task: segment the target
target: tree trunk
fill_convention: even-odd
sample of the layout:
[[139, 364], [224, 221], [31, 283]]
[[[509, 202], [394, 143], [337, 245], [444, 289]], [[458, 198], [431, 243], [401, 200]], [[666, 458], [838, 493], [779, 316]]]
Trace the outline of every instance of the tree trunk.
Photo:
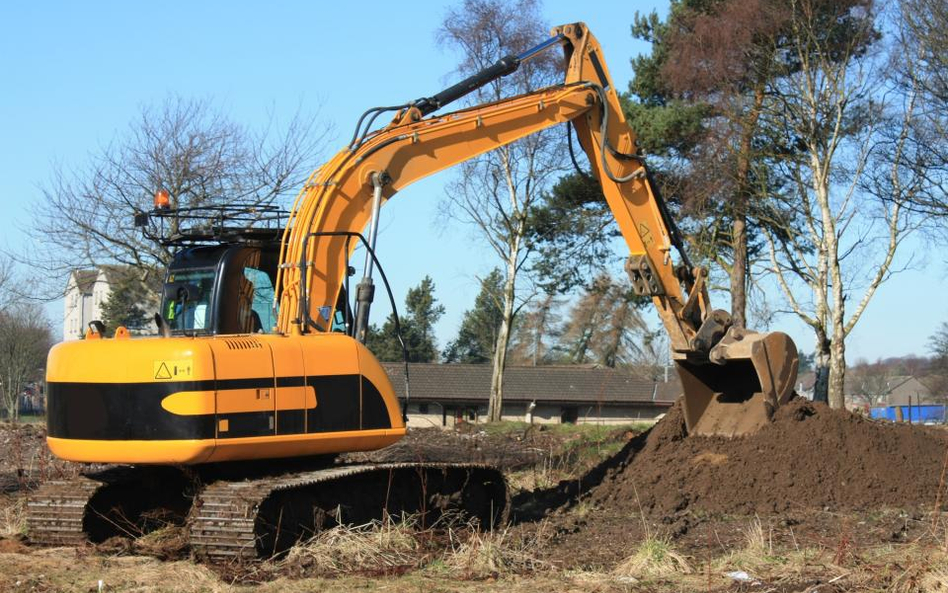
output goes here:
[[730, 273], [731, 310], [732, 326], [743, 329], [746, 325], [745, 313], [746, 309], [747, 246], [746, 217], [742, 213], [735, 215], [732, 227], [732, 241], [733, 261]]
[[846, 372], [845, 351], [845, 340], [846, 336], [845, 323], [845, 297], [842, 286], [842, 275], [835, 241], [830, 263], [833, 285], [832, 289], [833, 293], [834, 305], [832, 312], [832, 333], [830, 367], [830, 376], [828, 396], [828, 402], [831, 408], [845, 409], [845, 376]]
[[764, 99], [763, 88], [758, 88], [754, 95], [754, 102], [743, 123], [737, 163], [735, 195], [733, 197], [733, 217], [731, 243], [733, 262], [730, 273], [731, 307], [732, 325], [738, 328], [746, 328], [746, 290], [749, 271], [747, 259], [748, 254], [747, 215], [749, 198], [753, 193], [749, 187], [749, 178], [753, 146], [752, 141], [760, 116]]
[[828, 393], [831, 365], [830, 343], [822, 336], [821, 332], [817, 331], [817, 336], [814, 354], [814, 365], [815, 379], [813, 389], [813, 401], [818, 402], [828, 403]]
[[519, 254], [519, 236], [511, 247], [507, 263], [507, 271], [504, 289], [503, 315], [494, 350], [491, 386], [488, 409], [488, 422], [498, 422], [502, 419], [503, 396], [503, 384], [507, 353], [513, 320], [516, 291], [517, 262]]

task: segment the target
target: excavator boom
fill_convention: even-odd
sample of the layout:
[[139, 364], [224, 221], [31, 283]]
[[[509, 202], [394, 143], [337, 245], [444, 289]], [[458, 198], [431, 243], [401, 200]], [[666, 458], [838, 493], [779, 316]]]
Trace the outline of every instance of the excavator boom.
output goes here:
[[[327, 310], [334, 310], [356, 243], [352, 237], [369, 227], [368, 245], [373, 247], [379, 207], [401, 189], [422, 178], [557, 124], [570, 123], [574, 129], [629, 249], [627, 271], [637, 293], [650, 297], [670, 338], [672, 353], [682, 378], [686, 421], [690, 433], [733, 436], [754, 431], [769, 420], [774, 408], [791, 397], [797, 369], [797, 352], [789, 337], [781, 333], [758, 334], [731, 326], [729, 313], [710, 309], [705, 270], [691, 266], [680, 234], [636, 148], [634, 133], [627, 124], [598, 43], [582, 22], [554, 28], [550, 39], [519, 56], [510, 56], [442, 92], [404, 105], [390, 125], [359, 138], [311, 176], [297, 199], [282, 244], [278, 331], [285, 333], [325, 332], [331, 324]], [[519, 96], [434, 117], [427, 115], [496, 78], [515, 71], [520, 62], [553, 45], [563, 45], [567, 63], [565, 83]], [[366, 322], [357, 314], [355, 336]], [[680, 264], [673, 264], [672, 250], [677, 251]]]

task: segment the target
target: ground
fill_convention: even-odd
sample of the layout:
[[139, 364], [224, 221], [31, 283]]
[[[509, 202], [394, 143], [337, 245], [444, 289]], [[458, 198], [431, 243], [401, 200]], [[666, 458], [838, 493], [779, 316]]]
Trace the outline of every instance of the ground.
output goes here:
[[888, 591], [948, 591], [948, 518], [944, 518], [947, 432], [936, 428], [886, 425], [809, 404], [789, 406], [772, 426], [745, 440], [684, 438], [675, 409], [651, 432], [642, 427], [530, 427], [518, 424], [418, 430], [396, 446], [370, 455], [352, 455], [350, 461], [436, 459], [493, 463], [503, 467], [513, 490], [512, 524], [483, 534], [461, 525], [422, 529], [407, 519], [375, 525], [330, 530], [279, 559], [243, 566], [207, 566], [191, 561], [172, 528], [139, 538], [76, 548], [43, 549], [29, 546], [23, 536], [25, 495], [40, 480], [75, 474], [82, 468], [53, 460], [45, 449], [41, 425], [0, 427], [0, 486], [0, 591], [99, 591], [129, 591], [494, 591], [751, 591], [769, 592]]

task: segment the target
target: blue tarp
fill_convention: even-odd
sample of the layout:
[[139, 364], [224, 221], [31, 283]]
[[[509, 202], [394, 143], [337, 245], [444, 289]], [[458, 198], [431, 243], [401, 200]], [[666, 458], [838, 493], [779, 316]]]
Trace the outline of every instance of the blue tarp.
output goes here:
[[903, 421], [910, 421], [914, 423], [925, 423], [927, 422], [938, 423], [944, 422], [946, 417], [946, 407], [943, 405], [934, 405], [922, 404], [924, 405], [876, 407], [871, 409], [871, 418], [886, 419], [894, 421], [898, 419], [896, 409], [901, 407], [902, 417]]

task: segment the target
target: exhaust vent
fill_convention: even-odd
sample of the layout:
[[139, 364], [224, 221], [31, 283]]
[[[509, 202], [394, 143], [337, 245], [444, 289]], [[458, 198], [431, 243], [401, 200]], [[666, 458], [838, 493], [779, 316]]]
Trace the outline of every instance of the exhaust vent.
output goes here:
[[229, 349], [234, 350], [243, 350], [258, 349], [262, 348], [262, 344], [257, 340], [253, 338], [230, 338], [224, 340]]

